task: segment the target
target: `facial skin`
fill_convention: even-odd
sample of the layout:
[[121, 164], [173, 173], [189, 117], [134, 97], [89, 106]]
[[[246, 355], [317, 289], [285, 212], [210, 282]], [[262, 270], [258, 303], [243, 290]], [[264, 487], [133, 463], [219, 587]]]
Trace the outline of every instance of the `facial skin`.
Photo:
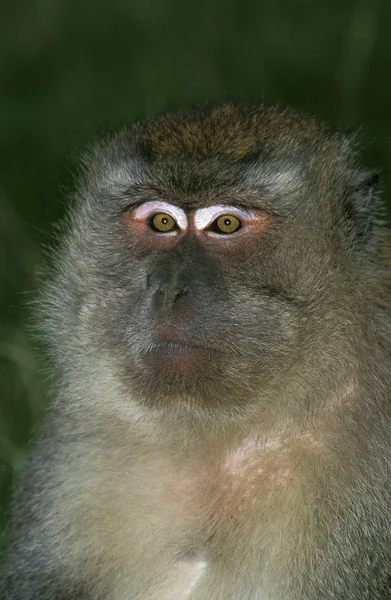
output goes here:
[[[258, 315], [262, 319], [257, 337], [251, 346], [248, 342], [257, 329], [252, 303], [257, 290], [249, 283], [247, 292], [250, 315], [247, 324], [241, 317], [241, 324], [247, 330], [240, 332], [235, 320], [236, 301], [227, 289], [238, 281], [243, 281], [243, 261], [246, 255], [256, 252], [256, 240], [263, 234], [267, 234], [271, 218], [259, 210], [249, 210], [232, 205], [214, 205], [186, 210], [166, 202], [146, 201], [123, 215], [127, 234], [133, 246], [133, 255], [141, 258], [136, 269], [144, 274], [144, 287], [139, 291], [141, 303], [134, 308], [142, 318], [142, 329], [127, 329], [124, 333], [129, 337], [125, 340], [138, 374], [145, 380], [143, 387], [157, 384], [157, 393], [178, 396], [178, 392], [195, 398], [197, 402], [208, 400], [208, 387], [218, 381], [226, 403], [231, 395], [229, 391], [241, 377], [266, 376], [266, 371], [258, 357], [258, 347], [265, 335], [260, 328], [273, 327], [275, 332], [279, 327], [272, 322], [279, 318], [275, 310], [263, 311]], [[161, 232], [166, 223], [169, 229]], [[268, 342], [268, 353], [273, 350]], [[147, 260], [142, 258], [147, 251]]]
[[159, 116], [96, 145], [84, 167], [55, 260], [54, 273], [43, 293], [40, 323], [51, 349], [56, 381], [53, 406], [23, 480], [15, 510], [15, 527], [2, 583], [4, 600], [367, 600], [391, 599], [390, 566], [391, 528], [389, 467], [391, 463], [390, 392], [390, 271], [385, 260], [389, 246], [386, 233], [375, 221], [375, 176], [360, 170], [353, 141], [311, 118], [273, 106], [227, 103]]

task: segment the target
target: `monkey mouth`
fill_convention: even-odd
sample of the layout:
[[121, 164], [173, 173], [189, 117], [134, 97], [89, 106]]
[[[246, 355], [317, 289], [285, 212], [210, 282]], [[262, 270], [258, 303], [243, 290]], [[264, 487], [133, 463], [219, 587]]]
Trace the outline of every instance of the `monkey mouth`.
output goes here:
[[206, 345], [181, 341], [155, 340], [149, 346], [147, 350], [144, 354], [144, 360], [148, 369], [158, 375], [161, 381], [166, 379], [173, 381], [179, 378], [186, 378], [191, 380], [198, 379], [207, 373], [218, 361], [220, 353], [218, 349]]

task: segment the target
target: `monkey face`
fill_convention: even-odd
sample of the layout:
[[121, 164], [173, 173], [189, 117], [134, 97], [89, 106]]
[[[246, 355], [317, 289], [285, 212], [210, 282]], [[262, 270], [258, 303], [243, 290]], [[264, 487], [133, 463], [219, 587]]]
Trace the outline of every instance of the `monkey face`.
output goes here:
[[164, 193], [154, 200], [150, 190], [124, 211], [120, 219], [122, 251], [118, 246], [117, 256], [121, 255], [122, 272], [118, 272], [117, 292], [113, 298], [111, 290], [106, 300], [112, 297], [106, 340], [116, 340], [110, 347], [121, 367], [124, 379], [150, 401], [187, 400], [211, 405], [235, 403], [245, 387], [249, 399], [277, 374], [280, 363], [287, 368], [293, 358], [299, 335], [298, 308], [290, 294], [288, 280], [284, 289], [280, 276], [277, 284], [276, 265], [270, 269], [271, 256], [279, 247], [278, 239], [281, 234], [281, 220], [256, 206], [247, 205], [242, 201], [216, 202], [199, 197], [183, 202], [176, 198], [169, 202]]
[[64, 335], [73, 352], [89, 353], [91, 348], [119, 371], [124, 385], [149, 403], [188, 402], [225, 407], [254, 401], [273, 380], [277, 380], [291, 367], [311, 330], [311, 323], [327, 316], [327, 290], [336, 298], [333, 274], [344, 262], [343, 227], [333, 227], [342, 214], [340, 173], [346, 173], [340, 140], [334, 140], [311, 120], [262, 107], [256, 116], [222, 107], [215, 113], [213, 108], [182, 117], [173, 115], [152, 121], [130, 133], [122, 133], [98, 150], [86, 172], [66, 248], [69, 274], [61, 273], [66, 301], [73, 306], [74, 321], [63, 324]]
[[[145, 285], [138, 311], [143, 323], [148, 323], [148, 333], [134, 326], [135, 340], [132, 350], [141, 373], [153, 382], [158, 390], [169, 389], [175, 392], [193, 390], [206, 387], [217, 379], [222, 389], [228, 387], [232, 390], [241, 371], [266, 374], [259, 356], [261, 338], [267, 336], [265, 329], [270, 329], [271, 324], [266, 316], [253, 309], [256, 292], [248, 287], [239, 294], [242, 300], [239, 304], [232, 290], [239, 289], [246, 280], [245, 275], [247, 268], [245, 255], [251, 252], [251, 245], [267, 226], [269, 218], [260, 211], [246, 209], [233, 205], [213, 205], [190, 210], [162, 201], [146, 201], [124, 214], [124, 222], [133, 237], [136, 251], [139, 247], [143, 255], [148, 248], [144, 265]], [[263, 322], [264, 333], [262, 337], [256, 320]], [[272, 327], [275, 333], [278, 326], [276, 322]], [[251, 334], [258, 330], [256, 338]]]

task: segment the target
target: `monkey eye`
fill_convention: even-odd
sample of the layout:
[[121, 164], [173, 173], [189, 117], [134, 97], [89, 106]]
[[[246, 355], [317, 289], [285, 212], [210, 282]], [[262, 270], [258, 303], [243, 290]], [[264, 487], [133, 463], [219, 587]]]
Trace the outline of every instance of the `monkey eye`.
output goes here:
[[240, 229], [242, 225], [241, 221], [234, 215], [226, 214], [219, 217], [214, 221], [209, 229], [210, 229], [216, 233], [223, 234], [230, 234], [234, 233]]
[[194, 226], [200, 232], [204, 231], [208, 235], [215, 237], [229, 236], [238, 232], [245, 226], [250, 225], [254, 222], [254, 212], [249, 210], [232, 205], [214, 205], [201, 208], [196, 210], [194, 217]]
[[176, 222], [172, 216], [166, 213], [159, 213], [152, 215], [149, 220], [149, 224], [151, 228], [155, 231], [162, 233], [166, 233], [171, 232], [177, 229], [178, 227]]
[[145, 202], [136, 207], [132, 212], [132, 216], [134, 223], [144, 227], [156, 234], [164, 234], [167, 236], [175, 236], [179, 233], [188, 230], [188, 218], [184, 211], [179, 207], [166, 202], [154, 200]]

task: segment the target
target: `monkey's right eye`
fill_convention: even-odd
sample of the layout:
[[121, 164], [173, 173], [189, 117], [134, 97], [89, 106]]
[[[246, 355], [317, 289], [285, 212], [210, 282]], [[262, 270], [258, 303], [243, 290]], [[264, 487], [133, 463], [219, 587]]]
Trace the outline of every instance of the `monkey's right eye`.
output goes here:
[[172, 232], [178, 228], [176, 223], [172, 216], [166, 213], [157, 213], [150, 218], [149, 223], [150, 227], [155, 231], [162, 233]]

